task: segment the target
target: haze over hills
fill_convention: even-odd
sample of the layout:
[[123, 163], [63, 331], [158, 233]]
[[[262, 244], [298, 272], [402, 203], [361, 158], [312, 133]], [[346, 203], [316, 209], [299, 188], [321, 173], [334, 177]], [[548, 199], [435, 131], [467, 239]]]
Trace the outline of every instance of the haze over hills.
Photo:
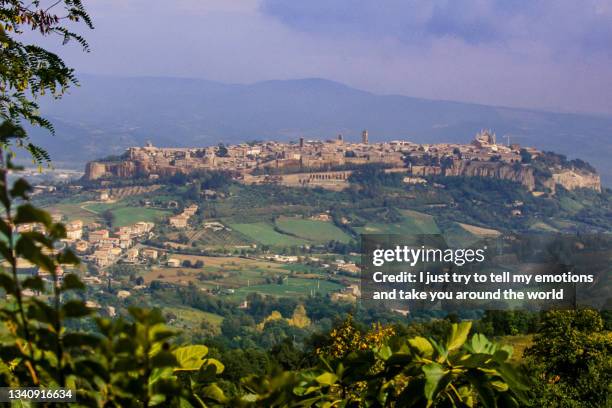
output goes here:
[[260, 82], [248, 85], [228, 84], [198, 79], [160, 78], [124, 78], [82, 75], [80, 88], [75, 88], [61, 100], [42, 104], [42, 113], [52, 120], [56, 127], [57, 135], [54, 139], [39, 130], [32, 131], [33, 139], [48, 149], [56, 163], [81, 166], [88, 160], [122, 152], [129, 146], [141, 145], [148, 141], [160, 146], [201, 146], [261, 139], [289, 140], [304, 136], [308, 138], [330, 138], [341, 132], [347, 140], [358, 140], [361, 130], [367, 128], [372, 141], [405, 139], [420, 143], [453, 142], [468, 142], [481, 128], [490, 128], [496, 131], [500, 144], [508, 134], [511, 142], [557, 152], [588, 161], [598, 169], [606, 186], [612, 183], [611, 145], [612, 117], [578, 114], [558, 113], [455, 102], [430, 100], [397, 95], [377, 95], [323, 79], [309, 79]]

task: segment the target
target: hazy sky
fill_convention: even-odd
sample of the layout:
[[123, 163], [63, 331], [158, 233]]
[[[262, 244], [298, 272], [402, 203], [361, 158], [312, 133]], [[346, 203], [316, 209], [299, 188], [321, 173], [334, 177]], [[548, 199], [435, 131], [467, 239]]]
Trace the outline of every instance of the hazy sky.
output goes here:
[[394, 93], [432, 98], [562, 110], [612, 113], [612, 0], [470, 0], [92, 0], [88, 0], [89, 9], [97, 29], [86, 34], [92, 46], [91, 54], [81, 54], [74, 45], [65, 50], [67, 58], [80, 72], [118, 75], [185, 76], [240, 83], [271, 79], [315, 77], [327, 78], [378, 93]]

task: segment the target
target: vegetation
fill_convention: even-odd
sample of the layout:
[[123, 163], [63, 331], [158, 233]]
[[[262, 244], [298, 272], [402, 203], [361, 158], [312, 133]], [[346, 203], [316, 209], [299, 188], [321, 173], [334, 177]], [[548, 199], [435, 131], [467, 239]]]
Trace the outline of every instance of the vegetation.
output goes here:
[[[8, 335], [0, 347], [0, 357], [4, 367], [0, 379], [3, 386], [69, 387], [76, 390], [79, 404], [87, 406], [284, 406], [296, 404], [312, 406], [324, 403], [347, 405], [379, 403], [385, 405], [420, 406], [422, 400], [430, 404], [446, 401], [470, 403], [475, 399], [517, 401], [526, 388], [506, 362], [510, 353], [479, 336], [473, 336], [469, 344], [465, 345], [471, 324], [455, 324], [445, 343], [419, 338], [399, 341], [382, 336], [372, 345], [341, 355], [321, 355], [321, 363], [307, 369], [282, 373], [272, 378], [255, 370], [240, 383], [240, 391], [234, 397], [227, 397], [216, 381], [225, 368], [220, 361], [207, 357], [208, 348], [202, 345], [178, 346], [171, 341], [176, 334], [167, 328], [159, 311], [130, 307], [129, 318], [109, 320], [94, 316], [92, 329], [87, 331], [68, 329], [71, 325], [92, 315], [79, 292], [85, 288], [75, 274], [66, 274], [61, 283], [57, 274], [58, 266], [79, 263], [70, 251], [49, 254], [57, 240], [65, 236], [63, 225], [52, 223], [49, 215], [26, 202], [14, 208], [15, 199], [27, 200], [28, 184], [21, 179], [9, 190], [4, 169], [0, 184], [0, 198], [7, 218], [0, 222], [0, 229], [5, 238], [0, 244], [0, 250], [10, 266], [11, 274], [2, 273], [0, 283], [8, 297], [1, 311]], [[24, 296], [26, 290], [46, 293], [47, 288], [40, 275], [22, 280], [16, 275], [18, 258], [25, 258], [52, 276], [50, 299]], [[42, 223], [46, 234], [35, 232], [14, 235], [13, 227], [32, 222]], [[301, 313], [295, 311], [290, 322], [301, 325], [309, 324], [303, 308]], [[228, 326], [224, 320], [222, 330], [228, 334]]]
[[286, 234], [292, 235], [319, 243], [324, 243], [332, 240], [347, 243], [351, 240], [351, 237], [331, 223], [322, 221], [292, 217], [280, 217], [276, 219], [275, 224], [280, 231]]
[[152, 208], [142, 208], [130, 206], [126, 206], [125, 204], [109, 205], [105, 204], [91, 204], [85, 206], [86, 209], [99, 214], [101, 217], [109, 226], [116, 227], [131, 225], [139, 221], [144, 221], [159, 222], [163, 220], [163, 217], [171, 214], [169, 211]]
[[[36, 46], [25, 45], [13, 38], [24, 27], [78, 41], [86, 49], [85, 41], [62, 25], [65, 20], [91, 23], [80, 0], [60, 0], [47, 9], [38, 1], [0, 0], [0, 206], [0, 254], [3, 259], [0, 282], [4, 297], [0, 303], [0, 387], [68, 388], [76, 392], [77, 406], [108, 407], [449, 407], [504, 407], [527, 406], [598, 407], [609, 403], [611, 378], [610, 354], [610, 315], [591, 310], [542, 313], [504, 312], [468, 312], [445, 316], [438, 310], [412, 314], [408, 319], [385, 310], [332, 302], [325, 292], [341, 287], [334, 276], [321, 280], [317, 268], [272, 265], [242, 258], [230, 267], [214, 264], [213, 258], [180, 255], [187, 268], [176, 268], [176, 278], [188, 281], [183, 285], [159, 278], [142, 276], [147, 267], [120, 265], [109, 268], [108, 288], [87, 288], [79, 278], [78, 258], [59, 244], [66, 234], [65, 228], [29, 200], [30, 185], [21, 178], [10, 186], [7, 175], [17, 170], [11, 162], [10, 146], [24, 146], [39, 164], [50, 159], [43, 150], [29, 143], [20, 121], [52, 129], [52, 125], [36, 113], [36, 98], [48, 93], [58, 97], [77, 80], [58, 56]], [[331, 251], [334, 257], [355, 250], [354, 242], [346, 239], [365, 228], [384, 230], [390, 226], [423, 232], [459, 222], [519, 230], [537, 221], [567, 218], [587, 227], [594, 217], [603, 230], [609, 227], [610, 191], [600, 195], [584, 192], [561, 192], [561, 199], [535, 199], [514, 183], [476, 179], [445, 179], [443, 187], [404, 186], [399, 175], [385, 173], [383, 167], [365, 167], [354, 172], [350, 191], [337, 193], [315, 190], [308, 194], [274, 186], [252, 187], [233, 185], [228, 174], [212, 173], [172, 176], [163, 195], [149, 192], [141, 196], [159, 204], [180, 198], [185, 202], [200, 200], [204, 189], [222, 190], [227, 200], [205, 199], [203, 217], [231, 219], [230, 226], [238, 230], [236, 241], [252, 239], [266, 252], [265, 246], [284, 246], [284, 251], [297, 254], [315, 249], [321, 254]], [[488, 338], [529, 335], [526, 361], [514, 356], [512, 349]], [[334, 225], [327, 222], [325, 234], [293, 217], [314, 211], [330, 211]], [[108, 224], [131, 222], [130, 205], [119, 208], [100, 208]], [[521, 200], [526, 219], [512, 222], [497, 207]], [[222, 297], [204, 291], [193, 280], [230, 288], [243, 285], [233, 296]], [[19, 275], [18, 264], [26, 259], [40, 274]], [[137, 285], [146, 289], [123, 298], [116, 291]], [[16, 233], [25, 224], [38, 224], [42, 230]], [[47, 203], [77, 209], [73, 197], [65, 202]], [[187, 242], [197, 240], [177, 234], [177, 239]], [[443, 213], [435, 209], [442, 205], [453, 209]], [[112, 303], [114, 319], [105, 311]], [[71, 194], [68, 188], [60, 193], [64, 199]], [[52, 11], [62, 6], [65, 15]], [[549, 155], [545, 160], [565, 161]]]
[[[167, 327], [160, 311], [129, 307], [129, 315], [111, 320], [97, 316], [85, 305], [83, 287], [76, 275], [68, 272], [60, 283], [57, 266], [79, 262], [70, 252], [48, 253], [66, 232], [61, 225], [52, 223], [50, 217], [27, 202], [28, 184], [21, 179], [9, 190], [4, 170], [0, 194], [7, 218], [0, 222], [0, 229], [5, 238], [0, 244], [0, 250], [8, 262], [10, 274], [2, 273], [0, 283], [7, 296], [1, 311], [6, 334], [0, 347], [1, 371], [0, 380], [4, 386], [68, 387], [76, 390], [79, 405], [87, 406], [390, 406], [519, 406], [554, 401], [560, 406], [573, 401], [575, 406], [599, 406], [609, 394], [610, 374], [610, 331], [605, 331], [601, 316], [594, 311], [550, 312], [544, 315], [533, 345], [526, 354], [534, 359], [530, 370], [541, 373], [529, 379], [522, 370], [511, 363], [512, 348], [491, 341], [482, 334], [471, 334], [472, 322], [451, 323], [455, 318], [429, 326], [386, 326], [379, 322], [369, 330], [362, 330], [350, 319], [338, 325], [325, 336], [314, 341], [312, 351], [302, 354], [284, 337], [269, 343], [272, 354], [242, 346], [240, 350], [225, 350], [214, 345], [212, 350], [203, 345], [181, 345], [177, 333]], [[269, 338], [277, 330], [293, 332], [298, 336], [317, 314], [314, 304], [289, 308], [273, 317], [270, 307], [283, 309], [282, 305], [251, 297], [250, 311], [262, 317], [260, 337]], [[507, 314], [499, 312], [482, 319], [483, 328], [491, 322], [492, 335], [532, 330], [533, 315], [527, 314]], [[248, 315], [229, 315], [217, 304], [214, 315], [225, 315], [220, 328], [224, 338], [240, 341], [245, 326], [254, 323]], [[49, 286], [38, 276], [19, 279], [16, 266], [19, 258], [24, 258], [51, 274], [52, 281]], [[34, 232], [14, 235], [14, 227], [32, 221], [45, 226], [45, 234]], [[530, 382], [541, 379], [545, 383], [535, 394], [530, 391]], [[168, 309], [167, 314], [171, 320], [183, 313], [182, 309]], [[24, 296], [27, 290], [48, 294], [44, 297]], [[426, 337], [420, 333], [424, 329], [434, 334]], [[186, 302], [189, 298], [186, 294], [176, 294]], [[26, 201], [15, 207], [15, 199]]]
[[88, 51], [88, 44], [81, 36], [70, 30], [64, 22], [83, 22], [88, 28], [94, 28], [81, 0], [60, 0], [49, 5], [43, 5], [40, 1], [2, 0], [0, 4], [0, 131], [3, 135], [1, 141], [5, 148], [11, 143], [15, 146], [26, 148], [36, 163], [50, 162], [50, 158], [46, 151], [30, 142], [27, 135], [20, 127], [21, 121], [45, 128], [53, 133], [55, 129], [50, 122], [38, 114], [37, 99], [47, 94], [55, 98], [60, 98], [70, 86], [78, 84], [73, 69], [67, 67], [61, 58], [56, 54], [36, 45], [26, 44], [19, 39], [24, 30], [35, 31], [46, 37], [57, 35], [65, 45], [72, 40], [77, 41], [84, 50]]
[[534, 339], [534, 345], [526, 350], [528, 361], [533, 372], [533, 376], [538, 382], [536, 400], [540, 406], [568, 406], [602, 407], [609, 404], [612, 393], [612, 332], [605, 330], [601, 315], [593, 310], [584, 309], [573, 311], [550, 311], [543, 316], [541, 327]]
[[308, 243], [306, 240], [296, 237], [289, 236], [278, 232], [274, 229], [274, 225], [262, 222], [245, 224], [242, 223], [230, 224], [231, 228], [247, 236], [256, 242], [266, 245], [279, 246], [304, 245]]

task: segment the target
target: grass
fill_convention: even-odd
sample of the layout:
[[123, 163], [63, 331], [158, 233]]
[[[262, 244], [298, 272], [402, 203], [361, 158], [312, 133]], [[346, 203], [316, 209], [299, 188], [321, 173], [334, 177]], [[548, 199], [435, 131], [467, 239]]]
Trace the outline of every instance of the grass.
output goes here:
[[[199, 259], [204, 262], [204, 268], [178, 268], [156, 267], [145, 274], [144, 279], [148, 283], [155, 279], [176, 284], [186, 285], [191, 282], [202, 288], [223, 288], [236, 290], [230, 297], [237, 299], [244, 299], [248, 293], [255, 292], [280, 297], [307, 296], [314, 292], [324, 295], [342, 288], [341, 284], [324, 280], [316, 269], [300, 271], [301, 272], [311, 272], [300, 277], [288, 277], [292, 267], [299, 269], [299, 265], [287, 265], [273, 262], [235, 257], [222, 257], [194, 256], [174, 254], [170, 257], [182, 260], [189, 259], [192, 263]], [[206, 280], [197, 279], [199, 273], [221, 275], [215, 278], [211, 277]], [[275, 283], [279, 276], [285, 276], [285, 284], [269, 283], [271, 278]]]
[[265, 245], [274, 246], [299, 246], [309, 244], [306, 240], [277, 232], [272, 224], [261, 222], [244, 224], [242, 223], [230, 224], [230, 226], [233, 230], [237, 231], [255, 241]]
[[332, 240], [347, 243], [351, 240], [351, 237], [333, 224], [329, 222], [292, 217], [279, 217], [276, 221], [276, 226], [282, 231], [289, 234], [315, 242], [324, 243]]
[[492, 229], [480, 227], [474, 225], [462, 223], [458, 223], [459, 226], [471, 234], [476, 236], [483, 237], [496, 237], [501, 234], [499, 231]]
[[190, 238], [192, 240], [203, 246], [212, 248], [225, 247], [242, 246], [247, 245], [252, 242], [242, 235], [236, 232], [227, 230], [215, 231], [211, 229], [206, 229], [202, 227], [202, 228], [196, 231]]
[[[191, 282], [200, 286], [209, 288], [220, 287], [236, 288], [247, 285], [264, 283], [267, 277], [289, 274], [289, 270], [285, 269], [283, 264], [266, 261], [255, 260], [236, 257], [214, 257], [173, 254], [169, 257], [181, 260], [188, 260], [194, 263], [198, 260], [204, 261], [204, 268], [174, 268], [160, 267], [154, 268], [143, 276], [146, 282], [158, 280], [180, 284], [187, 284]], [[221, 278], [205, 280], [198, 279], [199, 272], [221, 274]]]
[[113, 226], [124, 226], [133, 224], [140, 221], [153, 222], [158, 222], [165, 217], [169, 215], [169, 212], [163, 210], [147, 208], [127, 207], [123, 207], [112, 211], [115, 217], [113, 222]]
[[87, 210], [89, 210], [95, 213], [100, 214], [109, 209], [114, 215], [113, 226], [116, 227], [130, 225], [140, 221], [153, 222], [158, 222], [166, 216], [170, 215], [170, 211], [150, 208], [124, 206], [120, 204], [114, 204], [94, 203], [82, 206]]
[[585, 207], [584, 206], [584, 205], [577, 201], [569, 197], [565, 196], [563, 196], [559, 201], [559, 203], [563, 210], [564, 210], [572, 214], [576, 213]]
[[44, 208], [47, 211], [53, 213], [59, 213], [63, 215], [70, 221], [76, 220], [80, 220], [86, 223], [95, 222], [99, 221], [100, 219], [97, 213], [90, 210], [81, 206], [81, 204], [73, 203], [60, 203], [62, 204], [57, 204]]
[[433, 216], [415, 211], [409, 210], [400, 210], [403, 218], [400, 222], [392, 224], [380, 223], [371, 222], [362, 227], [355, 227], [354, 229], [361, 234], [396, 234], [400, 235], [425, 234], [436, 234], [440, 232]]
[[162, 309], [165, 314], [171, 313], [176, 316], [176, 320], [171, 323], [172, 326], [187, 329], [198, 327], [204, 322], [208, 324], [212, 328], [213, 334], [220, 334], [220, 329], [223, 318], [222, 316], [212, 313], [201, 311], [193, 308], [185, 307], [175, 307], [163, 306]]
[[235, 290], [233, 297], [244, 299], [247, 294], [255, 292], [267, 295], [279, 297], [299, 297], [308, 296], [313, 293], [324, 295], [342, 289], [342, 285], [324, 280], [297, 278], [286, 278], [284, 283], [281, 285], [275, 283], [271, 284], [253, 285], [249, 287], [242, 287]]

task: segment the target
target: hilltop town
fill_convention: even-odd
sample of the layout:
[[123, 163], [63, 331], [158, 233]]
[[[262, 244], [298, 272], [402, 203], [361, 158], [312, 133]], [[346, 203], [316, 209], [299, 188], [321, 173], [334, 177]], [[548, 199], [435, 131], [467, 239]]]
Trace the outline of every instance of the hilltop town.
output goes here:
[[[492, 131], [480, 131], [469, 144], [419, 144], [406, 141], [371, 143], [365, 130], [359, 143], [348, 142], [341, 135], [326, 141], [301, 139], [286, 143], [267, 141], [197, 148], [131, 147], [123, 156], [90, 162], [83, 179], [35, 186], [31, 197], [50, 211], [54, 221], [66, 224], [66, 236], [60, 245], [73, 249], [83, 261], [77, 271], [95, 294], [99, 306], [107, 305], [110, 293], [128, 303], [146, 299], [158, 303], [157, 291], [186, 288], [248, 306], [249, 293], [286, 297], [325, 295], [330, 301], [353, 302], [359, 297], [359, 238], [360, 234], [443, 233], [450, 244], [497, 237], [507, 231], [555, 231], [564, 232], [609, 230], [609, 191], [602, 191], [598, 174], [588, 163], [532, 148], [500, 142]], [[51, 276], [26, 264], [19, 266], [24, 274], [36, 273], [49, 282]], [[18, 227], [20, 233], [42, 228], [38, 224], [25, 224]], [[108, 314], [120, 313], [109, 308]]]
[[341, 134], [333, 140], [307, 140], [300, 138], [298, 142], [283, 142], [267, 141], [196, 148], [168, 148], [156, 147], [149, 143], [143, 147], [130, 147], [121, 158], [88, 162], [84, 178], [89, 181], [119, 178], [143, 178], [156, 179], [170, 176], [177, 173], [191, 173], [199, 171], [213, 170], [230, 172], [236, 180], [248, 184], [272, 183], [290, 186], [320, 187], [339, 190], [347, 186], [347, 181], [353, 169], [360, 165], [377, 164], [385, 166], [388, 172], [406, 172], [406, 183], [424, 183], [423, 177], [435, 175], [448, 176], [474, 176], [513, 180], [521, 183], [530, 191], [547, 189], [553, 192], [558, 184], [569, 190], [580, 188], [601, 190], [600, 178], [589, 165], [579, 160], [567, 161], [565, 157], [514, 144], [499, 143], [494, 132], [484, 129], [468, 144], [445, 143], [433, 144], [419, 144], [403, 140], [375, 143], [370, 143], [367, 129], [362, 134], [360, 143], [346, 142]]

